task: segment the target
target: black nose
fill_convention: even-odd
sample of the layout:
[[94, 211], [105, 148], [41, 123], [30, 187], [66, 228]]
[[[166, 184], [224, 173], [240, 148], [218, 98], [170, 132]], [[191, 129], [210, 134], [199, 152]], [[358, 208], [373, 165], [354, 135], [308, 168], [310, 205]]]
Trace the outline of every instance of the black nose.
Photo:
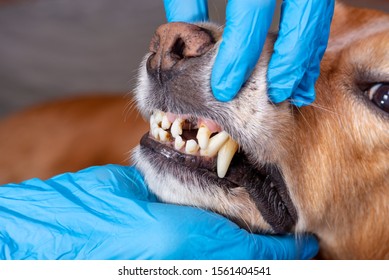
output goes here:
[[211, 49], [215, 43], [213, 38], [209, 31], [196, 25], [179, 22], [169, 23], [160, 26], [156, 31], [150, 43], [150, 51], [152, 54], [147, 63], [147, 70], [150, 72], [155, 71], [159, 72], [173, 69], [177, 63], [185, 59], [201, 56]]

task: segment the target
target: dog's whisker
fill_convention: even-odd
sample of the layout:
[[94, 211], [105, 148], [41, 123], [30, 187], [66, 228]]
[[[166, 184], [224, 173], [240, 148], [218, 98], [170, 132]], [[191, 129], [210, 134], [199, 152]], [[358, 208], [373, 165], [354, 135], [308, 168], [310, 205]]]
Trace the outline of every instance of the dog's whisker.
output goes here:
[[128, 116], [135, 112], [136, 113], [135, 118], [136, 119], [140, 116], [140, 112], [137, 110], [136, 105], [136, 101], [134, 99], [130, 99], [130, 101], [128, 102], [123, 110], [124, 120], [126, 123], [128, 120]]
[[301, 111], [302, 110], [298, 107], [296, 107], [296, 110], [299, 111], [302, 118], [309, 128], [310, 128], [311, 132], [315, 134], [316, 136], [317, 138], [318, 136], [318, 134], [317, 133], [310, 124], [309, 122]]
[[303, 100], [295, 99], [290, 99], [291, 102], [296, 102], [303, 103], [303, 106], [307, 106], [317, 108], [327, 112], [333, 114], [339, 115], [339, 113], [326, 107], [313, 102], [314, 103], [309, 103]]

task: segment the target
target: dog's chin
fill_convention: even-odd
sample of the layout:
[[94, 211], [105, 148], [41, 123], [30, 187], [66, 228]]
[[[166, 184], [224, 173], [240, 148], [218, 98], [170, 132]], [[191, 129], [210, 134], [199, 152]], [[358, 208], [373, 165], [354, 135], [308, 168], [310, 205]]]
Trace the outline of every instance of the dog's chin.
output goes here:
[[200, 207], [214, 211], [228, 217], [242, 227], [254, 232], [279, 233], [292, 232], [297, 221], [297, 212], [290, 198], [286, 185], [280, 172], [274, 164], [267, 164], [259, 167], [250, 162], [248, 153], [244, 151], [236, 153], [224, 178], [219, 178], [216, 171], [216, 158], [184, 154], [166, 143], [158, 141], [147, 133], [141, 140], [140, 145], [135, 152], [135, 163], [144, 175], [147, 183], [152, 191], [164, 202]]

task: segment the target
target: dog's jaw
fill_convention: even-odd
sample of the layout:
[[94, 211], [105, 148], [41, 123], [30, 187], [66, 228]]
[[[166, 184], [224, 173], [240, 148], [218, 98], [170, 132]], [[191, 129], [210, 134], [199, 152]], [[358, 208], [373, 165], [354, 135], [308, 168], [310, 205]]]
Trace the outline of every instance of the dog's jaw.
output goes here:
[[[171, 203], [198, 207], [214, 211], [230, 218], [242, 226], [255, 232], [262, 231], [272, 232], [270, 225], [265, 221], [256, 208], [255, 204], [243, 188], [235, 188], [227, 193], [219, 187], [211, 184], [202, 189], [198, 188], [205, 183], [200, 181], [195, 177], [191, 177], [191, 179], [184, 182], [172, 173], [168, 173], [162, 170], [146, 161], [140, 150], [142, 148], [138, 147], [133, 151], [133, 158], [138, 169], [142, 171], [151, 190], [158, 196], [160, 200]], [[178, 172], [184, 173], [186, 170], [178, 170]]]

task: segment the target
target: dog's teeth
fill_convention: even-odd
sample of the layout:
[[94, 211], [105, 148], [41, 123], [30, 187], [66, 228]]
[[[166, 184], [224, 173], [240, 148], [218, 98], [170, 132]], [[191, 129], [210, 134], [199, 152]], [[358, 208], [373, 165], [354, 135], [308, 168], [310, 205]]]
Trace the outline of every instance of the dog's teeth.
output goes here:
[[206, 125], [201, 125], [199, 129], [196, 137], [198, 141], [200, 148], [205, 150], [208, 146], [210, 139], [211, 132]]
[[185, 140], [184, 142], [181, 136], [177, 136], [175, 139], [174, 146], [176, 150], [179, 150], [184, 147], [185, 144]]
[[169, 133], [161, 128], [159, 128], [158, 131], [159, 136], [160, 140], [165, 142], [168, 141], [169, 141]]
[[166, 130], [170, 128], [171, 124], [171, 123], [166, 115], [164, 115], [162, 119], [162, 122], [161, 127]]
[[158, 127], [154, 127], [151, 129], [151, 133], [154, 138], [158, 140], [159, 140], [159, 129], [161, 129], [157, 126]]
[[150, 120], [149, 124], [150, 122], [150, 127], [152, 127], [156, 124], [155, 121], [155, 117], [156, 116], [152, 115], [151, 115]]
[[196, 141], [192, 139], [190, 140], [188, 140], [185, 147], [185, 152], [188, 154], [192, 154], [192, 155], [196, 153], [197, 153], [197, 152], [199, 148], [199, 147]]
[[159, 126], [161, 124], [164, 114], [162, 111], [157, 111], [154, 115], [155, 124], [156, 122]]
[[173, 123], [171, 127], [171, 132], [173, 137], [175, 138], [180, 135], [182, 134], [182, 127], [183, 119], [179, 118], [177, 118]]
[[230, 138], [221, 148], [218, 153], [217, 162], [217, 173], [219, 178], [224, 178], [227, 172], [231, 162], [234, 155], [238, 149], [238, 145], [235, 141]]
[[202, 156], [206, 156], [211, 157], [215, 156], [220, 149], [223, 145], [229, 138], [229, 136], [227, 132], [223, 131], [221, 132], [220, 132], [211, 138], [210, 137], [209, 143], [207, 149], [204, 150], [200, 150], [200, 155]]

